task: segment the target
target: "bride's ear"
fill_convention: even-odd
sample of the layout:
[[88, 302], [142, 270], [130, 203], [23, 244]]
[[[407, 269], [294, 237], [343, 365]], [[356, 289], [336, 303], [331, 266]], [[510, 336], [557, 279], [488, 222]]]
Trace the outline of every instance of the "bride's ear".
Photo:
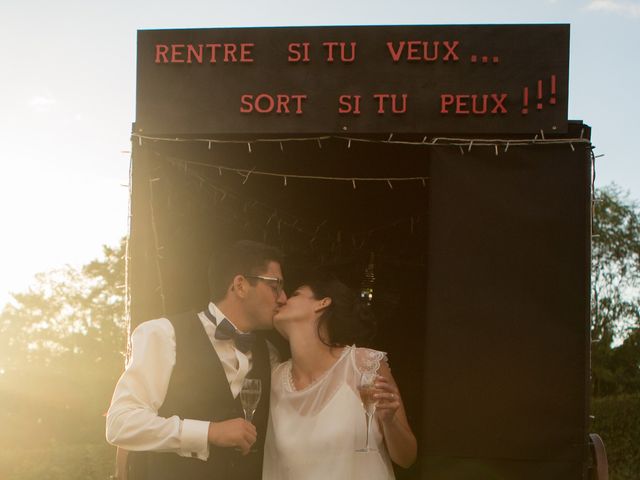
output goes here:
[[316, 313], [320, 312], [330, 306], [333, 300], [329, 297], [324, 297], [323, 299], [319, 300], [315, 309]]

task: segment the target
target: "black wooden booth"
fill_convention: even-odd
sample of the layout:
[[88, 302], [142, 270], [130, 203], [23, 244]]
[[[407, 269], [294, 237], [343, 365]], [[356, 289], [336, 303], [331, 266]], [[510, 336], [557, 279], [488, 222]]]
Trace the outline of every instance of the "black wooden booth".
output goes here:
[[[564, 56], [568, 55], [568, 26], [464, 27], [334, 27], [328, 28], [141, 31], [139, 37], [137, 121], [134, 125], [128, 278], [131, 324], [207, 304], [206, 272], [209, 253], [218, 245], [246, 237], [278, 246], [288, 255], [284, 271], [288, 287], [294, 287], [297, 273], [318, 263], [332, 268], [356, 288], [372, 288], [379, 329], [373, 347], [387, 351], [419, 444], [419, 461], [409, 471], [397, 470], [398, 478], [460, 479], [577, 480], [588, 476], [589, 312], [591, 170], [590, 128], [579, 122], [566, 122], [567, 72], [556, 71], [558, 110], [536, 109], [536, 76], [531, 82], [531, 114], [524, 115], [523, 79], [505, 104], [510, 112], [496, 119], [443, 115], [437, 94], [435, 112], [406, 121], [402, 114], [353, 118], [333, 113], [333, 124], [323, 124], [324, 106], [309, 95], [309, 117], [275, 113], [237, 115], [238, 96], [229, 81], [257, 75], [260, 41], [276, 52], [280, 36], [292, 41], [357, 38], [359, 46], [378, 38], [435, 38], [459, 38], [460, 75], [468, 78], [475, 64], [464, 48], [469, 30], [500, 54], [507, 78], [518, 77], [518, 63], [505, 60], [519, 42], [494, 40], [505, 32], [523, 39], [551, 33], [559, 35]], [[204, 38], [253, 39], [256, 65], [217, 65], [171, 64], [171, 55], [158, 59], [157, 44], [202, 44]], [[275, 80], [267, 64], [265, 76], [269, 89], [276, 83], [314, 86], [319, 80], [313, 75]], [[412, 98], [440, 88], [437, 78], [425, 77], [410, 90]], [[456, 71], [441, 63], [436, 73], [451, 82], [450, 92], [463, 88]], [[496, 79], [496, 73], [475, 75], [480, 84]], [[355, 75], [366, 90], [370, 83], [359, 73]], [[392, 81], [377, 71], [374, 82]], [[332, 72], [330, 90], [340, 83]], [[396, 82], [421, 74], [404, 74]], [[213, 89], [223, 100], [211, 99]], [[529, 60], [515, 55], [521, 65]]]

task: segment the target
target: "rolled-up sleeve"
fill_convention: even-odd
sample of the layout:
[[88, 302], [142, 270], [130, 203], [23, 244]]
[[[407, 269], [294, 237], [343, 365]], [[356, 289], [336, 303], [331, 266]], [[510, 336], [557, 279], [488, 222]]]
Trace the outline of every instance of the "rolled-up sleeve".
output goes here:
[[106, 438], [109, 443], [131, 451], [151, 451], [174, 452], [181, 456], [196, 457], [205, 461], [209, 455], [208, 435], [209, 421], [182, 419], [176, 416], [166, 418], [158, 415], [158, 411], [165, 399], [172, 371], [175, 364], [175, 334], [172, 324], [166, 319], [158, 319], [142, 323], [133, 332], [131, 338], [132, 354], [124, 372], [117, 382], [106, 420]]

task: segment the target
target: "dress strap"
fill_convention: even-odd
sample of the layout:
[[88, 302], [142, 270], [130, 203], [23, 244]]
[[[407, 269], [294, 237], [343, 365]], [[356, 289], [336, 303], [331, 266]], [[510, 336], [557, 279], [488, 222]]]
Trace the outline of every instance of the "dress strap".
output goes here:
[[379, 370], [381, 362], [387, 362], [387, 353], [367, 348], [354, 348], [355, 354], [355, 363], [357, 368], [361, 373], [365, 373], [369, 372], [374, 373]]

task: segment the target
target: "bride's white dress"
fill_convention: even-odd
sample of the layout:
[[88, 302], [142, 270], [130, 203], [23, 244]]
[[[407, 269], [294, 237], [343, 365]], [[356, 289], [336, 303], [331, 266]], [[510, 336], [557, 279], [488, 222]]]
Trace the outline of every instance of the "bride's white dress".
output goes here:
[[364, 447], [366, 440], [366, 417], [356, 388], [362, 371], [377, 371], [385, 356], [383, 352], [352, 346], [344, 349], [338, 361], [318, 380], [304, 389], [294, 390], [291, 374], [291, 360], [276, 367], [272, 373], [270, 405], [270, 415], [266, 440], [263, 473], [263, 480], [386, 480], [395, 478], [389, 456], [377, 421], [373, 418], [371, 444], [377, 448], [376, 452], [360, 453], [355, 450]]

